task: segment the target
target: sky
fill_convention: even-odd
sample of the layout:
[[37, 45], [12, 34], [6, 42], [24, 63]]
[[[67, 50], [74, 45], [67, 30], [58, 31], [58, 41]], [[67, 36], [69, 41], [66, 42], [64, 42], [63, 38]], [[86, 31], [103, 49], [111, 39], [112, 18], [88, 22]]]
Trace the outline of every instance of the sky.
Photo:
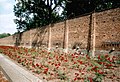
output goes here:
[[14, 18], [15, 20], [14, 11], [13, 13], [13, 8], [15, 4], [15, 0], [0, 0], [0, 34], [3, 33], [8, 33], [13, 34], [18, 31], [16, 29], [16, 25], [13, 20]]

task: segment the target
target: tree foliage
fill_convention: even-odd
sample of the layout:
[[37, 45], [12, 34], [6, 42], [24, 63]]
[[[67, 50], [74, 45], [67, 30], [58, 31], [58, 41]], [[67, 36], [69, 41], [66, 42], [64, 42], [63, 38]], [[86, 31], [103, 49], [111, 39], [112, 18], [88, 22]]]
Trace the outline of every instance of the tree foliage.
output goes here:
[[0, 33], [0, 38], [2, 38], [10, 36], [12, 34], [6, 33], [2, 33], [1, 35]]
[[14, 12], [16, 17], [18, 17], [13, 21], [16, 23], [18, 28], [16, 29], [23, 30], [28, 30], [32, 28], [40, 27], [46, 25], [50, 24], [48, 23], [53, 23], [57, 21], [59, 21], [63, 19], [63, 16], [58, 12], [60, 8], [64, 8], [64, 6], [65, 0], [16, 0], [16, 4], [14, 6]]
[[[60, 21], [65, 19], [67, 18], [74, 17], [80, 15], [81, 15], [95, 11], [97, 12], [102, 11], [108, 9], [120, 7], [120, 0], [16, 0], [16, 4], [14, 6], [14, 11], [16, 18], [14, 21], [17, 25], [18, 28], [16, 29], [21, 30], [29, 30], [29, 29], [43, 26], [47, 25], [51, 23], [55, 23], [56, 21]], [[61, 14], [60, 15], [61, 10], [63, 10]]]
[[67, 15], [67, 16], [72, 15], [69, 17], [72, 17], [85, 14], [88, 13], [94, 12], [98, 12], [106, 10], [113, 8], [115, 8], [120, 7], [120, 0], [69, 0], [69, 4], [68, 2], [66, 7]]

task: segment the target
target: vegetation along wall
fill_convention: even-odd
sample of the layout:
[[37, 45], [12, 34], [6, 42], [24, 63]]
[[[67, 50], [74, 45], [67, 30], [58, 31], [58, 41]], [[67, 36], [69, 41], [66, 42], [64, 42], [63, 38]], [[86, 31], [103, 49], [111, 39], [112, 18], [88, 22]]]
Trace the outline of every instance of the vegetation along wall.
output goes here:
[[54, 48], [57, 46], [60, 48], [74, 48], [77, 46], [78, 46], [82, 49], [93, 49], [94, 47], [98, 50], [105, 50], [112, 49], [113, 47], [117, 50], [120, 50], [120, 8], [116, 8], [118, 9], [114, 9], [103, 11], [104, 12], [95, 13], [84, 16], [73, 18], [75, 19], [65, 20], [65, 21], [39, 28], [30, 30], [22, 33], [16, 34], [13, 35], [5, 38], [0, 39], [0, 45], [20, 46], [27, 47], [36, 47], [34, 48], [43, 47]]

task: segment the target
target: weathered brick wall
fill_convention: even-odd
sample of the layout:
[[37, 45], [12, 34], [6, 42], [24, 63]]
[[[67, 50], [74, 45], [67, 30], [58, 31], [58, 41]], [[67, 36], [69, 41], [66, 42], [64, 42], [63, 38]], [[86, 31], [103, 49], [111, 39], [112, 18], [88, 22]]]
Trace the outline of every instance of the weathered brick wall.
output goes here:
[[20, 46], [25, 47], [38, 47], [42, 45], [46, 46], [47, 47], [48, 38], [48, 34], [47, 29], [48, 26], [44, 27], [35, 29], [32, 29], [28, 31], [21, 33], [20, 36], [15, 35], [15, 37], [19, 38], [17, 39], [21, 38], [19, 42], [20, 44]]
[[57, 47], [63, 48], [63, 46], [64, 42], [63, 44], [64, 40], [65, 28], [64, 22], [59, 22], [61, 23], [57, 23], [53, 25], [52, 24], [51, 33], [51, 46], [54, 47], [57, 45], [59, 46]]
[[78, 18], [72, 20], [68, 20], [69, 34], [69, 48], [73, 48], [74, 46], [78, 44], [80, 48], [86, 48], [87, 47], [88, 37], [89, 24], [90, 20], [90, 16], [88, 16], [90, 15]]
[[[69, 20], [68, 20], [54, 24], [51, 25], [51, 47], [56, 47], [57, 44], [59, 48], [64, 48], [65, 43], [66, 31], [66, 27], [68, 27], [68, 46], [69, 48], [73, 48], [76, 45], [78, 45], [80, 48], [85, 49], [88, 47], [88, 42], [90, 42], [91, 48], [92, 50], [93, 46], [93, 42], [94, 34], [95, 34], [95, 45], [96, 49], [110, 49], [113, 47], [118, 48], [116, 49], [120, 50], [120, 8], [116, 8], [118, 9], [113, 9], [97, 13], [93, 14], [90, 20], [90, 15], [85, 16], [76, 18]], [[49, 26], [44, 27], [30, 30], [22, 33], [21, 34], [20, 36], [16, 35], [8, 37], [1, 39], [0, 40], [0, 45], [14, 45], [16, 42], [16, 38], [22, 38], [18, 41], [20, 44], [20, 46], [29, 47], [38, 47], [42, 46], [48, 47], [49, 37]], [[91, 28], [91, 34], [90, 32], [89, 28], [90, 30]], [[91, 39], [87, 38], [90, 37], [91, 37]], [[95, 32], [94, 31], [95, 28]]]
[[39, 28], [31, 30], [30, 31], [31, 35], [30, 33], [31, 37], [30, 35], [31, 45], [33, 47], [37, 47], [45, 45], [43, 46], [47, 47], [48, 43], [48, 26], [45, 27]]
[[96, 27], [95, 25], [96, 29], [96, 47], [100, 49], [100, 48], [104, 48], [111, 49], [113, 47], [114, 47], [120, 50], [120, 9], [118, 8], [119, 9], [109, 10], [104, 12], [98, 13], [96, 13]]
[[0, 39], [0, 45], [5, 45], [8, 46], [6, 45], [13, 46], [14, 46], [15, 41], [15, 37], [14, 36], [10, 36], [5, 38]]
[[22, 33], [20, 37], [21, 37], [20, 44], [21, 46], [25, 47], [29, 47], [30, 45], [30, 31], [29, 31]]

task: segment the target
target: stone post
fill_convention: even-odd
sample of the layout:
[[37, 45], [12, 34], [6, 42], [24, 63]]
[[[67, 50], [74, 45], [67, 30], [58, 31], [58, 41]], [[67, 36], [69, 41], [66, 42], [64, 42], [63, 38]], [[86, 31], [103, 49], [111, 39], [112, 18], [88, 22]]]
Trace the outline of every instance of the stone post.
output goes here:
[[68, 20], [65, 20], [65, 29], [64, 33], [65, 31], [64, 40], [64, 46], [63, 44], [64, 48], [64, 52], [67, 53], [68, 51], [68, 44], [69, 32]]
[[92, 54], [93, 58], [95, 55], [95, 51], [96, 39], [96, 20], [95, 11], [93, 14], [93, 45]]
[[30, 30], [30, 41], [29, 45], [30, 43], [29, 48], [32, 48], [32, 35], [31, 31], [33, 30]]
[[48, 51], [50, 51], [51, 47], [51, 23], [48, 28]]

